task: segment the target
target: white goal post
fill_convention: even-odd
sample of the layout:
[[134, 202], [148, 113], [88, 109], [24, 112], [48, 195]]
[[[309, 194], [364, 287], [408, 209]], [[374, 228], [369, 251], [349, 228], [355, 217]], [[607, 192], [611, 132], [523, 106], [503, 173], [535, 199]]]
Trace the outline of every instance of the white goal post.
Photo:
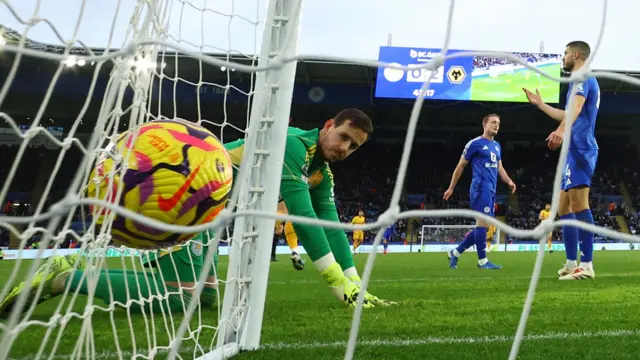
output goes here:
[[[279, 58], [290, 58], [296, 55], [302, 5], [302, 0], [269, 0], [262, 18], [251, 19], [245, 14], [237, 14], [235, 4], [209, 4], [205, 1], [137, 0], [131, 9], [114, 3], [115, 18], [122, 10], [130, 20], [121, 50], [114, 50], [109, 43], [103, 53], [95, 53], [88, 48], [78, 48], [77, 27], [65, 46], [50, 46], [27, 39], [30, 29], [41, 20], [36, 6], [32, 21], [14, 35], [20, 42], [2, 44], [5, 51], [15, 54], [15, 64], [0, 91], [0, 108], [18, 71], [21, 58], [26, 56], [58, 62], [57, 70], [40, 109], [29, 130], [23, 133], [16, 131], [21, 141], [7, 180], [0, 190], [0, 202], [4, 205], [10, 184], [32, 138], [41, 134], [50, 137], [47, 128], [39, 126], [52, 94], [65, 91], [55, 84], [68, 68], [95, 67], [84, 105], [74, 124], [61, 140], [51, 137], [54, 144], [62, 149], [33, 215], [0, 217], [0, 225], [20, 239], [19, 249], [26, 248], [34, 234], [42, 234], [38, 250], [16, 250], [16, 261], [7, 283], [0, 282], [0, 302], [20, 280], [29, 285], [44, 264], [44, 278], [55, 271], [54, 260], [62, 255], [78, 254], [87, 259], [83, 269], [87, 302], [78, 309], [78, 288], [72, 289], [68, 280], [58, 305], [49, 306], [52, 316], [44, 321], [31, 320], [36, 304], [27, 306], [28, 291], [22, 292], [7, 320], [0, 320], [0, 358], [154, 358], [225, 359], [243, 350], [253, 350], [259, 347], [269, 271], [271, 245], [275, 220], [266, 216], [244, 215], [232, 218], [233, 233], [227, 245], [229, 263], [225, 279], [217, 276], [219, 285], [224, 285], [224, 294], [217, 288], [217, 309], [206, 309], [199, 300], [221, 238], [224, 227], [217, 228], [215, 238], [206, 240], [210, 248], [190, 297], [185, 297], [187, 288], [154, 295], [152, 280], [164, 279], [160, 271], [148, 271], [141, 264], [142, 258], [152, 252], [111, 246], [109, 232], [112, 213], [100, 227], [94, 218], [88, 222], [80, 235], [70, 228], [75, 214], [91, 203], [86, 197], [86, 186], [90, 172], [107, 143], [124, 130], [131, 129], [151, 120], [177, 118], [176, 83], [188, 84], [198, 107], [196, 118], [184, 119], [217, 128], [223, 142], [237, 140], [223, 136], [227, 125], [243, 132], [246, 139], [242, 165], [225, 216], [236, 210], [264, 214], [276, 214], [281, 174], [297, 61], [279, 62]], [[222, 119], [200, 113], [202, 88], [213, 87], [224, 93], [224, 102], [230, 90], [237, 90], [231, 82], [231, 72], [249, 72], [252, 83], [245, 96], [248, 111], [246, 129], [240, 129], [229, 120], [225, 109]], [[207, 23], [207, 16], [218, 16], [230, 32], [233, 18], [255, 29], [240, 36], [255, 38], [257, 52], [246, 55], [234, 48], [229, 33], [229, 43], [210, 44], [206, 30], [197, 31], [200, 44], [181, 37], [182, 22]], [[137, 294], [127, 291], [125, 303], [99, 297], [96, 288], [101, 274], [110, 272], [116, 265], [116, 271], [131, 272], [139, 288], [147, 288], [153, 295], [134, 299]], [[68, 149], [81, 143], [82, 158], [65, 197], [48, 210], [45, 203]], [[79, 141], [79, 127], [88, 108], [102, 66], [113, 63], [93, 131], [87, 140]], [[226, 83], [210, 83], [203, 79], [203, 64], [228, 74]], [[201, 72], [195, 83], [179, 79], [186, 59]], [[172, 296], [182, 299], [180, 314], [166, 310]], [[112, 333], [112, 339], [97, 338], [98, 327], [102, 322]], [[79, 250], [60, 247], [69, 235], [79, 244]], [[150, 309], [134, 315], [131, 309], [146, 304]], [[2, 116], [12, 128], [18, 129], [16, 121], [9, 116]], [[169, 112], [161, 104], [163, 98], [174, 103]], [[212, 49], [226, 53], [213, 57], [206, 54]], [[43, 293], [44, 281], [37, 286], [36, 298]], [[201, 246], [190, 241], [182, 249]], [[93, 29], [109, 34], [111, 28]], [[114, 284], [107, 278], [108, 290]], [[163, 96], [162, 91], [167, 91], [173, 96]], [[71, 265], [79, 269], [80, 261]], [[175, 259], [170, 251], [176, 274]], [[141, 217], [141, 225], [149, 220]], [[166, 74], [170, 67], [175, 74]], [[188, 232], [182, 229], [165, 231]], [[169, 81], [169, 86], [157, 85]], [[233, 62], [239, 57], [246, 61]]]
[[[422, 225], [420, 232], [420, 251], [423, 252], [426, 250], [425, 245], [430, 242], [442, 243], [442, 245], [449, 245], [456, 244], [456, 245], [462, 241], [467, 233], [475, 228], [475, 225]], [[500, 239], [501, 233], [499, 228], [497, 228], [491, 240], [492, 245], [489, 251], [499, 251]], [[475, 251], [475, 244], [473, 248]]]

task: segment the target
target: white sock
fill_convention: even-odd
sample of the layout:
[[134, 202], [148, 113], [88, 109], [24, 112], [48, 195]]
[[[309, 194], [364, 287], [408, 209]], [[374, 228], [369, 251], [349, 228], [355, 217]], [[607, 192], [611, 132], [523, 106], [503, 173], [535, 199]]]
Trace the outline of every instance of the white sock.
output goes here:
[[567, 260], [566, 265], [565, 263], [565, 268], [572, 269], [577, 267], [577, 261], [575, 260]]
[[314, 264], [318, 271], [321, 272], [323, 271], [336, 262], [333, 253], [330, 253], [326, 255], [315, 261], [314, 260]]
[[453, 253], [454, 256], [459, 257], [461, 254], [456, 250], [458, 249], [454, 249], [452, 253]]
[[480, 259], [479, 258], [478, 263], [480, 266], [487, 264], [485, 263], [488, 263], [488, 259], [486, 258], [482, 258], [484, 259]]
[[586, 270], [593, 270], [593, 267], [592, 262], [581, 262], [580, 265], [580, 267]]
[[351, 278], [354, 276], [358, 276], [358, 275], [357, 271], [355, 267], [351, 267], [343, 271], [345, 276], [346, 277], [350, 279]]

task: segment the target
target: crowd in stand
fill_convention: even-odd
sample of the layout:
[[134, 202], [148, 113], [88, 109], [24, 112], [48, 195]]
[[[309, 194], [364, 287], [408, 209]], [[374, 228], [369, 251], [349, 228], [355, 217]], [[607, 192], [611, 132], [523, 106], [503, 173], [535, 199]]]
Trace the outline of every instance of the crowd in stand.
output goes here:
[[[481, 68], [487, 68], [493, 66], [500, 65], [504, 65], [512, 63], [509, 59], [493, 57], [478, 56], [473, 58], [473, 65], [474, 69]], [[553, 58], [559, 58], [559, 55], [547, 54], [521, 53], [511, 53], [511, 54], [520, 58], [525, 61], [530, 63], [534, 63], [542, 61]]]
[[[335, 196], [341, 221], [348, 222], [360, 211], [364, 211], [367, 222], [373, 222], [388, 208], [395, 183], [402, 150], [401, 145], [387, 145], [371, 141], [345, 161], [332, 164], [335, 181]], [[496, 207], [496, 215], [505, 215], [505, 221], [511, 226], [522, 229], [531, 229], [539, 224], [538, 214], [550, 200], [557, 163], [557, 152], [551, 152], [543, 146], [520, 146], [516, 145], [503, 153], [509, 171], [518, 186], [518, 204], [510, 200], [505, 186], [499, 184], [498, 195], [503, 194]], [[468, 188], [471, 178], [471, 169], [465, 171], [450, 201], [443, 201], [442, 196], [449, 184], [452, 172], [460, 156], [460, 149], [443, 150], [443, 144], [417, 143], [414, 149], [404, 186], [404, 194], [419, 194], [419, 201], [410, 202], [403, 197], [400, 210], [424, 208], [451, 209], [468, 207]], [[640, 178], [636, 172], [620, 166], [620, 158], [612, 151], [601, 150], [600, 157], [591, 192], [591, 206], [596, 224], [615, 230], [620, 231], [620, 224], [616, 217], [623, 215], [631, 233], [640, 233], [640, 217], [637, 211], [640, 207]], [[426, 218], [409, 221], [403, 219], [397, 223], [394, 240], [399, 242], [419, 240], [422, 225], [470, 225], [474, 223], [473, 219], [451, 217], [447, 218]], [[27, 189], [33, 185], [37, 168], [29, 167], [20, 167], [16, 177], [18, 184]], [[33, 206], [7, 204], [0, 212], [11, 215], [26, 215], [33, 211]], [[622, 202], [620, 182], [624, 179], [634, 202], [632, 208]], [[42, 156], [42, 149], [28, 149], [28, 155], [37, 158], [32, 162], [37, 163]], [[0, 160], [7, 160], [16, 147], [0, 150]], [[0, 230], [0, 246], [6, 246], [9, 238], [7, 230]], [[0, 161], [1, 171], [8, 172], [12, 161]], [[419, 154], [439, 154], [430, 158], [427, 164]], [[32, 246], [40, 240], [37, 233], [26, 245]], [[376, 233], [366, 233], [365, 242], [370, 242]], [[60, 173], [73, 173], [71, 163], [67, 163], [68, 170], [63, 169]], [[65, 240], [64, 246], [72, 246], [72, 237]], [[73, 220], [82, 219], [78, 210]], [[555, 239], [560, 240], [560, 233], [556, 230]]]

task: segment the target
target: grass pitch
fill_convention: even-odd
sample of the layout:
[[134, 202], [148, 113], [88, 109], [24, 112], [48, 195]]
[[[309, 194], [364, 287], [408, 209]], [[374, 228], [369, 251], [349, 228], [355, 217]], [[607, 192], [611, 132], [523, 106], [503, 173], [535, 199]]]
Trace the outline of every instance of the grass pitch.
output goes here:
[[[444, 253], [391, 254], [377, 258], [370, 292], [381, 297], [401, 301], [396, 307], [371, 309], [364, 312], [356, 355], [356, 359], [474, 359], [506, 359], [519, 319], [532, 272], [535, 253], [490, 253], [491, 260], [506, 267], [498, 271], [484, 271], [476, 269], [475, 254], [464, 254], [457, 270], [448, 269]], [[554, 274], [564, 260], [564, 253], [547, 255], [519, 359], [638, 359], [637, 350], [640, 345], [640, 251], [596, 251], [596, 280], [559, 282]], [[334, 301], [310, 263], [304, 271], [294, 271], [286, 256], [272, 263], [260, 350], [241, 354], [238, 358], [245, 360], [268, 359], [343, 359], [353, 313]], [[52, 333], [47, 338], [45, 325], [35, 323], [22, 329], [12, 348], [11, 359], [34, 359], [42, 342], [45, 356], [51, 352], [51, 345], [58, 334], [61, 339], [54, 358], [69, 359], [71, 354], [94, 352], [96, 358], [105, 359], [131, 358], [146, 358], [151, 347], [165, 345], [181, 319], [180, 315], [163, 315], [159, 309], [152, 315], [131, 314], [130, 321], [125, 310], [107, 312], [97, 309], [91, 317], [92, 346], [74, 349], [77, 340], [81, 335], [81, 320], [71, 319], [64, 327], [51, 325]], [[37, 306], [31, 320], [48, 321], [59, 300], [54, 299]], [[217, 309], [198, 311], [191, 325], [216, 325]], [[186, 360], [194, 357], [194, 339], [184, 342], [180, 354]], [[0, 284], [4, 284], [15, 262], [0, 262]], [[210, 345], [214, 329], [204, 329], [197, 340], [205, 349]], [[86, 298], [82, 296], [72, 309], [82, 314]], [[361, 269], [367, 255], [357, 255], [356, 260]], [[164, 358], [167, 350], [161, 348], [154, 358]], [[221, 258], [221, 269], [225, 270], [226, 258]], [[95, 304], [107, 308], [99, 299]]]
[[[522, 90], [523, 87], [535, 92], [535, 88], [539, 89], [541, 95], [546, 103], [559, 103], [560, 84], [556, 82], [538, 75], [538, 74], [528, 69], [516, 71], [514, 74], [503, 74], [494, 78], [486, 76], [473, 78], [471, 90], [471, 101], [495, 101], [518, 102], [528, 102]], [[540, 67], [540, 69], [551, 75], [559, 77], [561, 73], [561, 64], [553, 64]]]

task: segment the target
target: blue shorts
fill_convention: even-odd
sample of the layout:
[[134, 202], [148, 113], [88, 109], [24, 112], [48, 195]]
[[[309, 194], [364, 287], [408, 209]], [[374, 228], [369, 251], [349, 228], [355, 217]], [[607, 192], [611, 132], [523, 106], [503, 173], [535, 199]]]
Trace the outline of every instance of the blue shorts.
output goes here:
[[470, 207], [471, 209], [485, 214], [492, 217], [494, 216], [495, 196], [495, 192], [488, 189], [479, 189], [470, 191]]
[[565, 171], [562, 181], [561, 188], [564, 191], [581, 186], [591, 187], [591, 182], [596, 166], [598, 155], [598, 150], [596, 149], [583, 150], [575, 149], [569, 149]]

